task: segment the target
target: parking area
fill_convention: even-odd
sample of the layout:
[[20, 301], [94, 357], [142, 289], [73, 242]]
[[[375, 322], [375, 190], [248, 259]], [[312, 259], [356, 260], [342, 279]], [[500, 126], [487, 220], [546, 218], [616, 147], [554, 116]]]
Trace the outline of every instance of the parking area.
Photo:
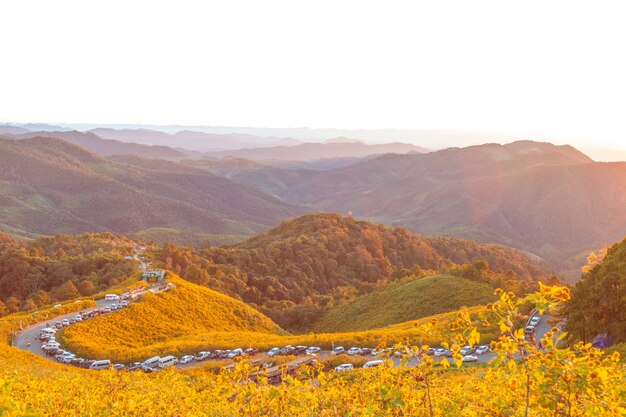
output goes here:
[[[294, 363], [313, 361], [321, 362], [328, 361], [334, 357], [346, 359], [345, 363], [341, 363], [334, 367], [335, 372], [348, 371], [356, 367], [371, 368], [391, 363], [396, 367], [401, 365], [410, 367], [418, 365], [424, 356], [430, 356], [435, 362], [452, 358], [453, 352], [443, 347], [434, 347], [427, 350], [414, 352], [406, 348], [395, 349], [391, 347], [382, 348], [357, 346], [345, 347], [336, 345], [331, 351], [314, 346], [278, 346], [266, 351], [260, 351], [252, 347], [246, 348], [207, 350], [183, 356], [166, 355], [149, 358], [143, 361], [127, 364], [115, 363], [105, 358], [81, 358], [61, 348], [55, 337], [58, 330], [76, 323], [89, 320], [100, 315], [113, 313], [126, 307], [138, 299], [147, 291], [153, 292], [166, 291], [167, 286], [136, 290], [118, 295], [108, 293], [103, 300], [97, 300], [95, 308], [63, 316], [25, 329], [15, 340], [16, 346], [31, 352], [68, 365], [97, 370], [104, 369], [114, 369], [152, 373], [171, 366], [182, 368], [196, 366], [208, 360], [221, 361], [227, 369], [236, 358], [255, 362], [261, 369], [268, 370], [278, 366], [284, 366], [285, 358]], [[460, 351], [463, 363], [489, 362], [494, 356], [487, 344], [478, 346], [465, 346]], [[526, 337], [538, 340], [551, 328], [539, 314], [532, 314], [525, 326]]]

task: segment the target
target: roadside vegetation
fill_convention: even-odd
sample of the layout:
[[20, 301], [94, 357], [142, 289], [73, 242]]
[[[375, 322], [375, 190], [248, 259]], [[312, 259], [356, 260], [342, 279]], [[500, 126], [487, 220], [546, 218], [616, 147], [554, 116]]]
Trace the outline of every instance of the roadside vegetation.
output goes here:
[[[565, 288], [541, 286], [540, 291], [520, 299], [509, 293], [499, 292], [495, 302], [477, 312], [475, 319], [463, 311], [458, 312], [451, 326], [454, 356], [451, 362], [434, 363], [426, 355], [416, 367], [394, 369], [382, 367], [341, 372], [326, 372], [319, 368], [302, 369], [293, 376], [284, 376], [284, 384], [271, 384], [261, 376], [256, 383], [245, 383], [254, 370], [243, 362], [232, 372], [216, 374], [198, 369], [179, 371], [168, 369], [152, 374], [112, 371], [92, 371], [63, 366], [0, 343], [0, 404], [4, 416], [52, 416], [65, 415], [120, 416], [172, 415], [223, 416], [237, 415], [256, 416], [399, 416], [449, 417], [536, 416], [584, 416], [613, 417], [625, 414], [626, 379], [623, 364], [619, 363], [619, 354], [606, 355], [584, 343], [562, 348], [552, 343], [553, 334], [549, 332], [543, 341], [545, 350], [537, 349], [521, 339], [522, 330], [511, 327], [514, 318], [520, 314], [520, 307], [530, 302], [552, 314], [570, 296]], [[457, 349], [463, 344], [475, 344], [480, 337], [477, 323], [487, 321], [499, 328], [500, 336], [491, 346], [498, 356], [485, 367], [462, 367]], [[433, 329], [415, 327], [413, 337], [425, 339]], [[411, 355], [419, 353], [422, 347], [413, 344], [406, 352]], [[522, 359], [513, 359], [510, 353], [527, 351]], [[451, 366], [460, 366], [456, 373], [446, 369]]]

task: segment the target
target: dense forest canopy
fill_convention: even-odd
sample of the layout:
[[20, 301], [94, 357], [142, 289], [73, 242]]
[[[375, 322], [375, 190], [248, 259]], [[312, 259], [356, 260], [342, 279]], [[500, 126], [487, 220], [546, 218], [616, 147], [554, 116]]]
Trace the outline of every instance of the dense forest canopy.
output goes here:
[[[291, 329], [304, 327], [319, 314], [321, 310], [384, 286], [390, 280], [427, 271], [449, 270], [455, 275], [487, 282], [492, 278], [501, 284], [511, 280], [530, 283], [547, 275], [541, 267], [513, 250], [497, 246], [485, 246], [459, 239], [427, 239], [415, 235], [403, 228], [393, 228], [360, 221], [334, 214], [317, 214], [299, 217], [237, 245], [199, 250], [168, 244], [152, 255], [159, 264], [178, 273], [184, 278], [239, 298], [256, 306], [284, 328]], [[455, 267], [457, 263], [479, 261], [485, 262], [477, 266]], [[486, 273], [492, 268], [495, 274]]]
[[61, 301], [73, 299], [82, 296], [87, 296], [116, 284], [134, 272], [133, 262], [123, 258], [133, 253], [133, 242], [125, 237], [106, 233], [73, 235], [60, 235], [52, 237], [44, 237], [29, 241], [17, 241], [0, 232], [0, 316], [22, 310], [28, 310]]
[[585, 273], [573, 289], [572, 298], [566, 309], [568, 316], [567, 329], [575, 339], [590, 341], [599, 333], [608, 333], [618, 342], [626, 342], [626, 239], [609, 248], [603, 260], [593, 259], [595, 265]]

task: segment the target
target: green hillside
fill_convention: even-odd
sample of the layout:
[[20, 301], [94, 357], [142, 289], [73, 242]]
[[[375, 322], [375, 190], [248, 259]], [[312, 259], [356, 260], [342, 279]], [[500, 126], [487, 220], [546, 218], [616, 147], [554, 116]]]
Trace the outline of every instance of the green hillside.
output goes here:
[[484, 305], [494, 300], [494, 289], [486, 284], [448, 275], [436, 275], [423, 278], [417, 278], [411, 281], [397, 284], [391, 284], [384, 288], [362, 296], [350, 303], [338, 306], [327, 311], [321, 319], [313, 325], [313, 330], [317, 332], [358, 331], [383, 327], [455, 310], [462, 306]]
[[607, 333], [613, 336], [616, 343], [626, 342], [626, 238], [608, 249], [604, 258], [597, 258], [589, 271], [584, 274], [572, 291], [572, 298], [566, 307], [568, 321], [566, 328], [574, 340], [579, 339], [590, 343], [598, 333]]

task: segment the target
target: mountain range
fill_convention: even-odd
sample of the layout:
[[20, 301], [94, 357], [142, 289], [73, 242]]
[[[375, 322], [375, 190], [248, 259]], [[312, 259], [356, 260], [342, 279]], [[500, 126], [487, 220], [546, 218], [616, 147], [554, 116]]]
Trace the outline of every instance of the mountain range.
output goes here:
[[250, 187], [199, 169], [162, 160], [142, 159], [143, 165], [130, 165], [107, 160], [80, 147], [58, 139], [37, 137], [20, 140], [0, 139], [0, 196], [1, 206], [0, 228], [15, 234], [25, 236], [40, 234], [74, 233], [85, 231], [108, 231], [131, 233], [154, 227], [165, 227], [217, 234], [251, 234], [277, 224], [281, 219], [307, 212], [307, 208], [280, 201]]
[[308, 206], [319, 211], [332, 211], [394, 225], [402, 225], [419, 234], [458, 236], [484, 242], [496, 242], [520, 249], [540, 257], [555, 269], [572, 277], [577, 277], [587, 252], [622, 237], [626, 232], [626, 163], [597, 163], [573, 147], [526, 141], [518, 141], [506, 145], [488, 144], [463, 148], [453, 148], [424, 154], [386, 155], [366, 160], [343, 168], [318, 171], [252, 167], [227, 169], [222, 166], [219, 170], [220, 174], [263, 190], [285, 201]]

